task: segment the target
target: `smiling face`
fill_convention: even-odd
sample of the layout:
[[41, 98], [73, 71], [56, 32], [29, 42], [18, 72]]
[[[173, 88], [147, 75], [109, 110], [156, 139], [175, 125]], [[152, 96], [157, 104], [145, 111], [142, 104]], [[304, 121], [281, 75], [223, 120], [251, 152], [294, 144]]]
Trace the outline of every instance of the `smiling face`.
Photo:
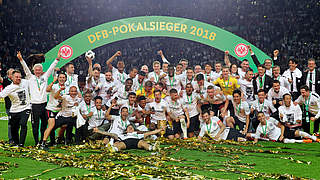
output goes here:
[[35, 65], [34, 70], [33, 68], [35, 76], [40, 77], [43, 73], [43, 69], [41, 65]]
[[19, 72], [14, 72], [12, 76], [13, 76], [13, 83], [18, 85], [19, 84], [21, 83], [21, 73]]

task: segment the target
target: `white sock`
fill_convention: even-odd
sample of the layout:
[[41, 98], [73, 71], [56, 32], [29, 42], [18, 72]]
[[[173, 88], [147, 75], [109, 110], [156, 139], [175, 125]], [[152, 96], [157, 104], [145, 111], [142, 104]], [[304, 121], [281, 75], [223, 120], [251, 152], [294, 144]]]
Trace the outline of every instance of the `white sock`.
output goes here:
[[295, 143], [295, 140], [293, 139], [284, 139], [284, 141], [282, 142], [287, 143]]
[[109, 143], [111, 144], [109, 145], [113, 145], [114, 144], [114, 140], [115, 139], [111, 138]]
[[149, 146], [148, 150], [151, 151], [152, 151], [153, 147], [154, 146], [150, 145]]
[[315, 141], [316, 141], [316, 137], [315, 136], [311, 136], [311, 135], [305, 132], [301, 131], [299, 131], [299, 136], [309, 138]]
[[183, 132], [183, 137], [186, 138], [187, 138], [187, 128], [185, 120], [185, 118], [181, 118], [183, 119], [180, 119], [180, 122], [181, 128]]
[[114, 147], [114, 150], [117, 152], [120, 150], [116, 147]]

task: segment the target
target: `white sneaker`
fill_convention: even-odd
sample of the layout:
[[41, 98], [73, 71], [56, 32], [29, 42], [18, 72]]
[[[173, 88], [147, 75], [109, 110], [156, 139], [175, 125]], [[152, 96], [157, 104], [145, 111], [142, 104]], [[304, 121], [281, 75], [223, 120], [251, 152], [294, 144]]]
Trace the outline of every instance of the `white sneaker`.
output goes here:
[[116, 152], [115, 148], [114, 147], [114, 146], [109, 143], [106, 145], [108, 151], [114, 153], [112, 152]]

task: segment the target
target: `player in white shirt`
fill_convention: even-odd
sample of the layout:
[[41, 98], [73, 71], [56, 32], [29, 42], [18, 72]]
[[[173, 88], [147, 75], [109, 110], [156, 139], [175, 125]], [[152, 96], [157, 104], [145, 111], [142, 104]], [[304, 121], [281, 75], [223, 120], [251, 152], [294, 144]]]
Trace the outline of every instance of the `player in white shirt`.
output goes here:
[[107, 113], [102, 108], [102, 97], [98, 96], [97, 95], [94, 99], [95, 105], [91, 110], [90, 114], [88, 114], [92, 116], [88, 119], [88, 128], [90, 135], [92, 130], [96, 128], [101, 128], [106, 131], [107, 130], [110, 128], [110, 123], [107, 121], [104, 120], [107, 118]]
[[162, 73], [160, 67], [161, 69], [161, 65], [159, 61], [154, 61], [153, 64], [153, 69], [154, 71], [149, 73], [148, 76], [148, 80], [152, 81], [154, 84], [159, 82], [164, 76], [164, 73]]
[[18, 51], [17, 56], [21, 63], [23, 68], [26, 75], [26, 79], [30, 82], [28, 83], [29, 87], [29, 91], [31, 100], [32, 118], [32, 130], [34, 139], [36, 146], [39, 142], [39, 128], [40, 118], [41, 120], [41, 128], [40, 126], [41, 139], [43, 138], [44, 132], [47, 127], [47, 123], [48, 119], [46, 111], [47, 99], [47, 94], [46, 89], [48, 85], [48, 79], [49, 77], [52, 73], [55, 67], [59, 61], [61, 56], [59, 51], [57, 57], [50, 66], [46, 72], [43, 72], [43, 68], [41, 64], [35, 64], [33, 67], [34, 75], [33, 75], [25, 62], [22, 57], [21, 53], [19, 52]]
[[230, 113], [235, 115], [230, 117], [226, 118], [226, 122], [227, 126], [233, 128], [237, 125], [238, 125], [243, 134], [246, 134], [248, 131], [250, 121], [249, 117], [250, 113], [250, 109], [248, 104], [246, 101], [242, 101], [241, 96], [241, 91], [238, 89], [237, 89], [233, 91], [233, 97], [229, 96], [228, 97], [231, 102], [232, 102], [233, 112], [232, 110], [230, 111], [234, 113]]
[[219, 140], [227, 140], [242, 141], [246, 141], [245, 136], [235, 129], [228, 127], [225, 126], [218, 117], [214, 116], [211, 117], [209, 111], [206, 110], [202, 112], [202, 119], [203, 119], [205, 123], [201, 128], [198, 138], [198, 140], [202, 140], [202, 138], [206, 135], [207, 135], [211, 138], [218, 141]]
[[133, 79], [133, 87], [132, 85], [133, 92], [137, 92], [139, 89], [142, 93], [142, 90], [146, 81], [147, 81], [145, 72], [143, 71], [139, 71], [138, 76], [137, 74], [136, 78]]
[[247, 59], [243, 59], [245, 60], [242, 60], [241, 65], [240, 63], [241, 68], [238, 68], [238, 73], [240, 77], [240, 79], [243, 79], [244, 78], [246, 73], [249, 69], [249, 61]]
[[167, 77], [166, 75], [163, 79], [163, 81], [166, 85], [168, 93], [169, 92], [171, 88], [172, 90], [173, 88], [175, 89], [179, 92], [180, 92], [182, 88], [181, 87], [182, 76], [177, 75], [176, 76], [175, 71], [173, 66], [169, 66], [168, 68], [168, 72]]
[[213, 73], [211, 64], [210, 63], [206, 63], [205, 65], [204, 74], [204, 78], [206, 82], [211, 82], [215, 81], [214, 73]]
[[118, 136], [114, 134], [106, 133], [98, 131], [96, 132], [106, 135], [110, 135], [115, 139], [120, 141], [115, 142], [113, 145], [110, 143], [107, 144], [108, 150], [110, 152], [116, 152], [127, 149], [144, 149], [150, 151], [156, 151], [160, 150], [160, 145], [158, 140], [154, 145], [151, 145], [147, 143], [147, 142], [142, 139], [146, 138], [148, 136], [158, 134], [163, 129], [159, 129], [152, 131], [142, 133], [135, 131], [134, 126], [130, 124], [127, 127], [124, 134], [118, 135]]
[[267, 119], [264, 114], [263, 112], [259, 112], [258, 115], [258, 119], [260, 123], [255, 134], [250, 134], [250, 133], [246, 136], [254, 138], [254, 143], [257, 143], [259, 139], [270, 141], [277, 141], [287, 143], [303, 142], [305, 141], [303, 140], [295, 140], [296, 137], [309, 138], [315, 141], [319, 142], [319, 139], [316, 138], [316, 136], [312, 136], [309, 134], [305, 132], [287, 128], [289, 127], [284, 127], [280, 122], [271, 117], [271, 118]]
[[104, 83], [100, 79], [100, 72], [98, 68], [94, 68], [92, 72], [92, 75], [91, 73], [87, 79], [86, 88], [86, 89], [90, 90], [93, 94], [93, 98], [94, 97], [100, 94], [100, 92]]
[[203, 98], [205, 95], [207, 91], [208, 86], [213, 86], [215, 90], [219, 90], [221, 89], [212, 83], [208, 82], [204, 80], [204, 75], [202, 74], [198, 74], [196, 77], [196, 81], [194, 81], [192, 85], [193, 85], [194, 90], [197, 94]]
[[161, 98], [161, 92], [160, 90], [156, 90], [154, 91], [155, 101], [147, 104], [146, 109], [148, 114], [151, 114], [151, 118], [150, 123], [151, 121], [150, 128], [151, 129], [152, 129], [157, 126], [158, 128], [165, 129], [167, 131], [162, 131], [160, 136], [164, 136], [165, 134], [169, 137], [167, 138], [173, 138], [173, 131], [169, 129], [166, 129], [166, 128], [167, 126], [167, 122], [166, 113], [170, 115], [171, 114], [168, 109], [169, 106], [167, 102]]
[[[29, 89], [28, 81], [23, 79], [21, 79], [21, 72], [19, 71], [14, 70], [12, 73], [12, 83], [3, 89], [0, 93], [0, 98], [4, 98], [8, 96], [9, 97], [11, 102], [11, 106], [9, 114], [9, 122], [11, 126], [11, 130], [12, 138], [14, 142], [15, 145], [24, 146], [25, 140], [27, 133], [27, 121], [31, 110], [29, 94]], [[20, 130], [20, 138], [19, 135], [19, 128]]]
[[176, 138], [180, 138], [180, 134], [183, 133], [183, 138], [186, 139], [187, 137], [187, 129], [190, 125], [190, 120], [188, 111], [186, 107], [185, 107], [182, 99], [179, 99], [179, 97], [178, 93], [176, 89], [171, 89], [169, 93], [170, 93], [170, 97], [168, 97], [165, 99], [167, 102], [169, 106], [169, 112], [171, 112], [172, 117], [170, 117], [172, 124], [175, 137]]
[[[42, 141], [42, 144], [46, 144], [47, 139], [50, 133], [50, 137], [51, 141], [50, 144], [53, 145], [55, 144], [55, 134], [52, 130], [55, 124], [55, 118], [58, 113], [61, 109], [61, 105], [62, 101], [55, 98], [55, 95], [59, 89], [63, 86], [65, 86], [66, 78], [66, 74], [62, 73], [59, 73], [58, 76], [55, 76], [53, 82], [49, 84], [46, 90], [49, 94], [49, 99], [48, 103], [46, 107], [48, 116], [49, 117], [48, 122], [48, 126], [45, 131], [44, 134]], [[62, 91], [61, 92], [61, 96], [67, 93], [66, 92], [65, 90], [64, 90]], [[58, 79], [58, 83], [57, 84], [53, 84], [57, 81]]]
[[242, 91], [245, 102], [246, 100], [250, 106], [252, 105], [255, 99], [254, 93], [253, 78], [253, 72], [251, 68], [249, 68], [245, 74], [244, 78], [240, 78], [238, 81], [240, 86], [240, 90]]
[[187, 83], [186, 85], [186, 89], [182, 96], [182, 100], [184, 105], [184, 107], [186, 107], [189, 114], [190, 122], [189, 128], [187, 129], [188, 135], [188, 137], [193, 137], [195, 132], [198, 131], [200, 126], [199, 115], [200, 108], [198, 104], [201, 98], [197, 93], [193, 93], [193, 87], [191, 83]]
[[106, 73], [105, 71], [105, 83], [102, 84], [102, 87], [99, 94], [103, 99], [103, 103], [104, 105], [110, 100], [112, 96], [117, 90], [121, 85], [121, 83], [117, 81], [112, 78], [112, 73], [111, 71], [107, 71]]
[[282, 122], [284, 126], [295, 129], [299, 128], [302, 124], [302, 113], [301, 109], [299, 105], [294, 105], [292, 102], [291, 94], [288, 93], [283, 96], [283, 100], [284, 104], [283, 105], [279, 107], [279, 116], [280, 122]]
[[186, 86], [186, 84], [191, 83], [195, 82], [194, 81], [194, 73], [192, 68], [187, 68], [186, 70], [186, 74], [181, 81], [181, 83], [184, 90]]
[[72, 141], [72, 133], [73, 127], [77, 126], [76, 125], [76, 119], [75, 112], [76, 106], [78, 106], [81, 100], [82, 99], [78, 97], [77, 87], [73, 86], [70, 87], [68, 96], [65, 94], [61, 96], [61, 91], [65, 91], [65, 86], [61, 86], [60, 88], [55, 95], [55, 99], [62, 100], [61, 107], [61, 111], [57, 114], [55, 122], [55, 125], [53, 129], [54, 130], [63, 125], [67, 125], [66, 132], [66, 144], [70, 144]]
[[[107, 120], [111, 121], [111, 126], [108, 132], [111, 133], [113, 133], [119, 136], [123, 134], [125, 131], [127, 127], [130, 123], [128, 119], [128, 108], [126, 107], [125, 106], [120, 109], [120, 116], [118, 116], [110, 115], [111, 108], [116, 105], [116, 102], [114, 100], [112, 104], [110, 107], [107, 112]], [[104, 143], [108, 143], [108, 139], [105, 139]]]
[[212, 82], [213, 82], [219, 78], [221, 76], [222, 72], [222, 63], [220, 62], [216, 62], [215, 65], [215, 71], [213, 73], [213, 77]]
[[272, 78], [275, 80], [278, 80], [280, 82], [280, 86], [283, 87], [284, 87], [289, 90], [290, 88], [290, 84], [288, 80], [288, 78], [281, 76], [280, 71], [280, 66], [276, 65], [272, 68], [272, 76], [273, 74]]
[[117, 80], [118, 81], [123, 84], [124, 84], [126, 80], [128, 77], [128, 75], [124, 72], [125, 66], [124, 62], [122, 61], [118, 61], [117, 64], [117, 68], [114, 68], [111, 63], [112, 63], [115, 58], [121, 56], [121, 52], [119, 51], [117, 51], [113, 56], [108, 59], [106, 63], [110, 71], [111, 69], [112, 71], [113, 79]]
[[274, 80], [273, 83], [272, 88], [269, 90], [268, 95], [268, 100], [271, 101], [272, 101], [274, 107], [277, 108], [282, 105], [283, 105], [283, 100], [282, 102], [283, 95], [289, 93], [289, 91], [284, 87], [280, 86], [280, 82], [278, 80]]
[[277, 109], [273, 106], [272, 102], [267, 99], [266, 98], [266, 94], [264, 90], [263, 89], [259, 89], [261, 90], [258, 90], [257, 99], [252, 103], [251, 110], [251, 115], [253, 115], [252, 119], [251, 117], [251, 122], [253, 130], [255, 131], [260, 122], [258, 121], [257, 117], [257, 113], [261, 111], [264, 112], [266, 117], [268, 118], [271, 116], [275, 117], [278, 114], [273, 114], [277, 112]]
[[300, 88], [300, 90], [301, 94], [295, 102], [295, 104], [298, 104], [302, 106], [303, 115], [302, 122], [303, 129], [304, 131], [309, 133], [310, 131], [310, 120], [314, 122], [314, 128], [313, 132], [315, 135], [319, 135], [319, 127], [320, 119], [319, 121], [320, 113], [320, 99], [319, 95], [313, 92], [310, 92], [309, 87], [305, 85]]
[[69, 92], [70, 87], [73, 86], [77, 87], [78, 89], [78, 75], [74, 73], [75, 69], [73, 64], [70, 62], [65, 65], [66, 75], [67, 73], [67, 79], [65, 83], [65, 89], [66, 87], [65, 91], [68, 92]]
[[[112, 100], [120, 100], [118, 101], [128, 100], [128, 96], [130, 92], [133, 92], [132, 88], [133, 82], [134, 81], [130, 78], [129, 78], [125, 81], [125, 85], [119, 85], [121, 86], [117, 88], [117, 90], [106, 104], [106, 106], [108, 109], [111, 105]], [[120, 107], [117, 105], [116, 105], [112, 108], [111, 115], [118, 115]]]
[[138, 115], [138, 109], [136, 103], [136, 94], [133, 92], [129, 92], [128, 97], [128, 99], [126, 100], [119, 100], [117, 101], [117, 105], [121, 107], [127, 107], [128, 109], [128, 120], [131, 122], [135, 122]]

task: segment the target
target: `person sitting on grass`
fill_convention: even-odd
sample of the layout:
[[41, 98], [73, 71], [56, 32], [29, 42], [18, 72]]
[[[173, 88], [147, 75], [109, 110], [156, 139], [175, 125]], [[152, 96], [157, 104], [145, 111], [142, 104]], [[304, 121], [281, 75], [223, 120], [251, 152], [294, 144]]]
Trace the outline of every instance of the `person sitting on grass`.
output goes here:
[[219, 140], [229, 140], [242, 141], [246, 141], [245, 136], [237, 130], [233, 128], [226, 127], [218, 117], [214, 116], [213, 115], [213, 111], [211, 114], [208, 110], [204, 110], [202, 113], [202, 118], [205, 123], [205, 124], [201, 126], [201, 129], [199, 134], [198, 139], [199, 140], [201, 141], [204, 136], [205, 135], [207, 135], [211, 138], [218, 141]]
[[116, 152], [127, 149], [144, 149], [150, 151], [158, 151], [160, 150], [160, 146], [159, 141], [156, 141], [154, 145], [151, 145], [145, 141], [143, 139], [147, 137], [148, 136], [157, 134], [164, 130], [165, 129], [157, 129], [153, 131], [143, 132], [143, 133], [136, 131], [135, 130], [133, 125], [129, 124], [126, 129], [124, 134], [119, 135], [119, 136], [113, 133], [111, 133], [103, 132], [96, 128], [95, 127], [94, 132], [103, 134], [104, 135], [110, 136], [116, 140], [117, 140], [114, 144], [110, 143], [107, 144], [107, 148], [109, 152]]
[[[265, 115], [264, 113], [260, 111], [257, 116], [260, 123], [258, 126], [255, 134], [251, 133], [248, 133], [247, 136], [248, 137], [254, 138], [254, 143], [257, 143], [259, 139], [264, 140], [271, 141], [275, 141], [287, 143], [303, 143], [301, 142], [309, 143], [313, 141], [320, 142], [320, 138], [318, 140], [316, 136], [311, 136], [311, 135], [305, 132], [293, 129], [286, 127], [281, 123], [275, 119], [271, 117], [267, 120]], [[294, 138], [299, 138], [297, 137], [308, 138], [307, 140], [297, 140]]]

